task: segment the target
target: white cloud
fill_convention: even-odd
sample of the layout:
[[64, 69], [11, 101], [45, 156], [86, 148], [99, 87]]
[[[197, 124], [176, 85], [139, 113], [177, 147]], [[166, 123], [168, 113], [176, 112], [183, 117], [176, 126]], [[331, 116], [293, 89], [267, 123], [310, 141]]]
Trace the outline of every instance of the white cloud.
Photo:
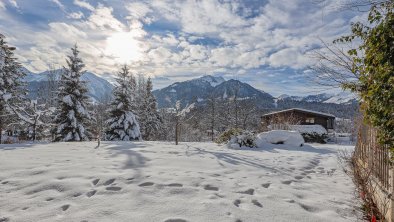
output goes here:
[[50, 1], [54, 3], [63, 11], [65, 11], [65, 6], [59, 1], [61, 0], [52, 0]]
[[83, 13], [79, 11], [80, 12], [76, 12], [70, 13], [66, 16], [69, 18], [76, 19], [80, 19], [84, 17], [84, 14]]
[[268, 60], [270, 65], [273, 67], [291, 67], [299, 69], [304, 68], [309, 64], [310, 64], [311, 60], [305, 56], [306, 55], [300, 53], [300, 51], [294, 48], [287, 48], [282, 50], [281, 50], [271, 55]]
[[124, 28], [125, 28], [125, 25], [118, 20], [112, 15], [113, 9], [110, 7], [104, 7], [104, 6], [99, 4], [99, 5], [88, 18], [89, 24], [92, 28], [98, 28], [102, 30], [109, 29], [113, 30], [120, 31]]
[[78, 6], [82, 8], [89, 9], [87, 10], [94, 11], [95, 8], [89, 3], [83, 0], [74, 0], [74, 2], [73, 3]]
[[16, 0], [9, 0], [9, 2], [13, 7], [18, 8], [19, 8], [18, 4]]
[[[183, 78], [187, 75], [210, 73], [225, 73], [229, 75], [246, 75], [263, 66], [303, 69], [313, 62], [305, 55], [320, 44], [318, 37], [327, 41], [331, 41], [349, 30], [349, 21], [352, 16], [339, 13], [332, 10], [322, 12], [322, 6], [318, 4], [310, 4], [310, 0], [278, 1], [271, 0], [257, 7], [245, 5], [244, 1], [213, 1], [209, 0], [191, 1], [154, 0], [148, 1], [136, 1], [126, 3], [124, 7], [114, 6], [120, 1], [107, 1], [103, 4], [97, 3], [96, 7], [84, 0], [73, 0], [74, 4], [89, 11], [82, 10], [85, 14], [80, 11], [69, 13], [66, 17], [74, 19], [67, 22], [49, 22], [48, 30], [37, 31], [32, 28], [22, 32], [23, 27], [14, 26], [14, 30], [7, 30], [16, 39], [14, 44], [28, 46], [19, 51], [21, 60], [31, 65], [34, 70], [41, 71], [45, 70], [48, 64], [56, 61], [62, 65], [69, 47], [76, 42], [80, 45], [80, 49], [88, 69], [98, 73], [114, 72], [119, 63], [128, 62], [134, 71], [161, 76], [169, 74]], [[50, 0], [61, 7], [60, 0]], [[0, 9], [6, 6], [0, 2]], [[268, 76], [270, 72], [261, 74]], [[4, 27], [0, 21], [0, 28]]]
[[150, 6], [142, 2], [131, 2], [133, 3], [128, 3], [126, 6], [127, 11], [128, 9], [129, 15], [126, 17], [131, 20], [133, 20], [134, 19], [143, 21], [145, 23], [149, 24], [153, 22], [155, 20], [153, 16], [147, 16], [154, 11], [150, 8]]
[[0, 1], [0, 10], [5, 9], [6, 9], [5, 3], [2, 1]]

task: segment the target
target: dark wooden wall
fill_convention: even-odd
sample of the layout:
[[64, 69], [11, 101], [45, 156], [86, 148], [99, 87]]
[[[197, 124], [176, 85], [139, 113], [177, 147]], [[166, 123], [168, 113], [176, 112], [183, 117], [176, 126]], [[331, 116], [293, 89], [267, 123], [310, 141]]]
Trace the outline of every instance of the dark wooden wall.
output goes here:
[[[334, 127], [328, 127], [328, 120], [331, 119], [333, 124], [334, 122], [334, 118], [317, 115], [312, 113], [302, 112], [295, 110], [291, 110], [291, 111], [273, 114], [268, 116], [263, 116], [262, 119], [263, 124], [268, 124], [266, 125], [274, 124], [283, 123], [285, 122], [294, 125], [298, 124], [299, 125], [314, 125], [318, 124], [322, 126], [327, 129], [331, 129]], [[306, 120], [308, 118], [314, 118], [314, 123], [307, 123]]]

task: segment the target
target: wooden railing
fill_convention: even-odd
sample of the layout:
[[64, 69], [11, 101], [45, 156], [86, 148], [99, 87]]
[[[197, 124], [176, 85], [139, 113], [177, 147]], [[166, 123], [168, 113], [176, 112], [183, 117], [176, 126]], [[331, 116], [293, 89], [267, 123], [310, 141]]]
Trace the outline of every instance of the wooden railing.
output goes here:
[[389, 191], [391, 186], [394, 185], [390, 181], [390, 177], [389, 173], [391, 168], [391, 157], [389, 147], [382, 145], [378, 143], [377, 138], [378, 130], [374, 128], [364, 124], [362, 124], [359, 129], [355, 152], [356, 157], [364, 163], [371, 171], [373, 177], [376, 178], [382, 187]]

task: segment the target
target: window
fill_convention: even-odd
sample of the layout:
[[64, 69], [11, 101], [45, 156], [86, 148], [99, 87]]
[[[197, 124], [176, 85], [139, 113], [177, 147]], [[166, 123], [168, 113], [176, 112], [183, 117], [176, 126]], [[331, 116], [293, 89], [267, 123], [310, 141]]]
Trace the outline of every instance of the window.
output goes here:
[[306, 118], [306, 123], [310, 123], [313, 124], [315, 122], [314, 119], [315, 118]]
[[328, 119], [327, 122], [327, 128], [332, 129], [333, 127], [333, 120], [332, 119]]

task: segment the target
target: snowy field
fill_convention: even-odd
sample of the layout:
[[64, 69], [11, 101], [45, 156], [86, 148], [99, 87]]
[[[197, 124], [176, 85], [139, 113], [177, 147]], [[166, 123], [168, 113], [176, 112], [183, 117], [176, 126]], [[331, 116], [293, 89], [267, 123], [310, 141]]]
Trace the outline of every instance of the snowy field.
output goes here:
[[354, 184], [341, 170], [337, 161], [337, 149], [352, 149], [352, 146], [320, 145], [306, 145], [302, 147], [292, 148], [285, 145], [272, 145], [271, 149], [233, 150], [211, 143], [183, 143], [177, 146], [163, 142], [118, 142], [103, 142], [99, 149], [94, 149], [97, 143], [88, 142], [84, 143], [59, 143], [27, 145], [0, 145], [0, 222], [24, 221], [78, 221], [156, 221], [160, 222], [211, 221], [257, 222], [262, 221], [355, 221], [354, 209], [356, 204], [354, 198]]

